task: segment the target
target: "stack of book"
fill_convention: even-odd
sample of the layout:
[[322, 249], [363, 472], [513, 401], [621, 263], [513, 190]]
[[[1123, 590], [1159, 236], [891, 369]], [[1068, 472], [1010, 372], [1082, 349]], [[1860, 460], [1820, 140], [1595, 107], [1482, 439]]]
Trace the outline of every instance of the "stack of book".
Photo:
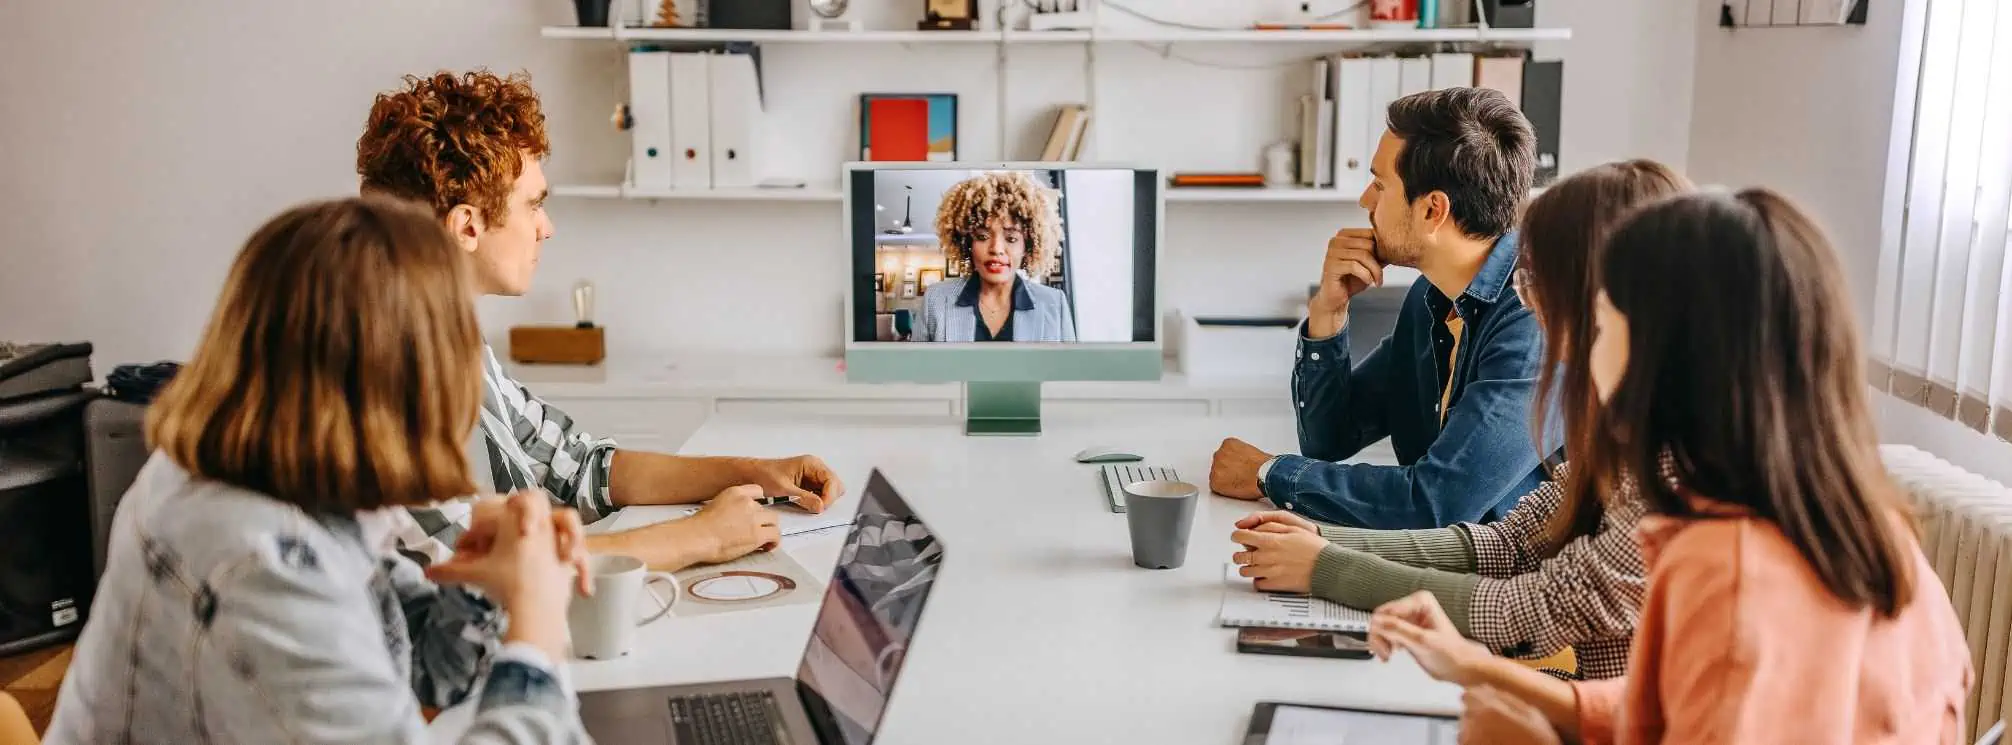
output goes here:
[[1078, 161], [1085, 142], [1090, 116], [1088, 107], [1082, 104], [1069, 104], [1060, 107], [1039, 161]]

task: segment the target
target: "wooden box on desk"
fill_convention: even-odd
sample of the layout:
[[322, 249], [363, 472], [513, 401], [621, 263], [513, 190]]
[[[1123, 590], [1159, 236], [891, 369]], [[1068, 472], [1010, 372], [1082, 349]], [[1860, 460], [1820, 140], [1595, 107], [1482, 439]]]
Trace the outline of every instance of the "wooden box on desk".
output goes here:
[[603, 328], [598, 326], [518, 326], [510, 328], [510, 357], [517, 363], [598, 364], [605, 358], [605, 344]]

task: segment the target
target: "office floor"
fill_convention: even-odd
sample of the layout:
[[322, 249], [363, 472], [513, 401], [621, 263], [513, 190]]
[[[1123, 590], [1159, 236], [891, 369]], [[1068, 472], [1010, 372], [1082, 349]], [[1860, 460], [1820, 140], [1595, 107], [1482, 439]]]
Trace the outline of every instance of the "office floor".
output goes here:
[[61, 682], [71, 659], [71, 645], [65, 644], [10, 657], [0, 657], [0, 687], [20, 701], [38, 734], [44, 732], [49, 724]]

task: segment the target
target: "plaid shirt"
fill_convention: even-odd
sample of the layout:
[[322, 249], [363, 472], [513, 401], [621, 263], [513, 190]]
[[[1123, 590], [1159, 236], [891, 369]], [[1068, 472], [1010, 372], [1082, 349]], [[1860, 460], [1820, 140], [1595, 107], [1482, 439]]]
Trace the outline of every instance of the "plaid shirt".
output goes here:
[[1646, 509], [1636, 490], [1628, 485], [1609, 498], [1598, 531], [1573, 539], [1547, 560], [1542, 554], [1545, 523], [1562, 505], [1566, 465], [1560, 465], [1556, 479], [1542, 483], [1501, 520], [1485, 524], [1460, 524], [1472, 541], [1479, 581], [1471, 606], [1472, 637], [1502, 656], [1523, 658], [1544, 657], [1572, 645], [1581, 677], [1591, 679], [1618, 677], [1626, 671], [1630, 645], [1646, 587], [1646, 573], [1633, 530]]
[[[610, 496], [610, 473], [616, 445], [612, 439], [597, 438], [579, 428], [569, 416], [535, 396], [506, 373], [491, 349], [484, 345], [484, 395], [478, 429], [470, 443], [470, 463], [477, 473], [477, 486], [501, 494], [538, 486], [551, 495], [555, 505], [577, 509], [584, 522], [595, 522], [617, 509]], [[400, 551], [426, 564], [444, 559], [466, 528], [471, 512], [466, 503], [456, 502], [409, 510], [411, 520], [395, 527], [394, 532]]]

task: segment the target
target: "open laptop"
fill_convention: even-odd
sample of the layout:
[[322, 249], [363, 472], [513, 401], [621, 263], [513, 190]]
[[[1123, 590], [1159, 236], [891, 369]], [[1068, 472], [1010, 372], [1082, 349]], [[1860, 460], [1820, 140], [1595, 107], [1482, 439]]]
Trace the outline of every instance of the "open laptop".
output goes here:
[[796, 677], [667, 686], [580, 694], [580, 712], [588, 733], [598, 742], [649, 745], [864, 745], [873, 741], [941, 563], [943, 546], [877, 469], [868, 478], [859, 509], [842, 548]]

